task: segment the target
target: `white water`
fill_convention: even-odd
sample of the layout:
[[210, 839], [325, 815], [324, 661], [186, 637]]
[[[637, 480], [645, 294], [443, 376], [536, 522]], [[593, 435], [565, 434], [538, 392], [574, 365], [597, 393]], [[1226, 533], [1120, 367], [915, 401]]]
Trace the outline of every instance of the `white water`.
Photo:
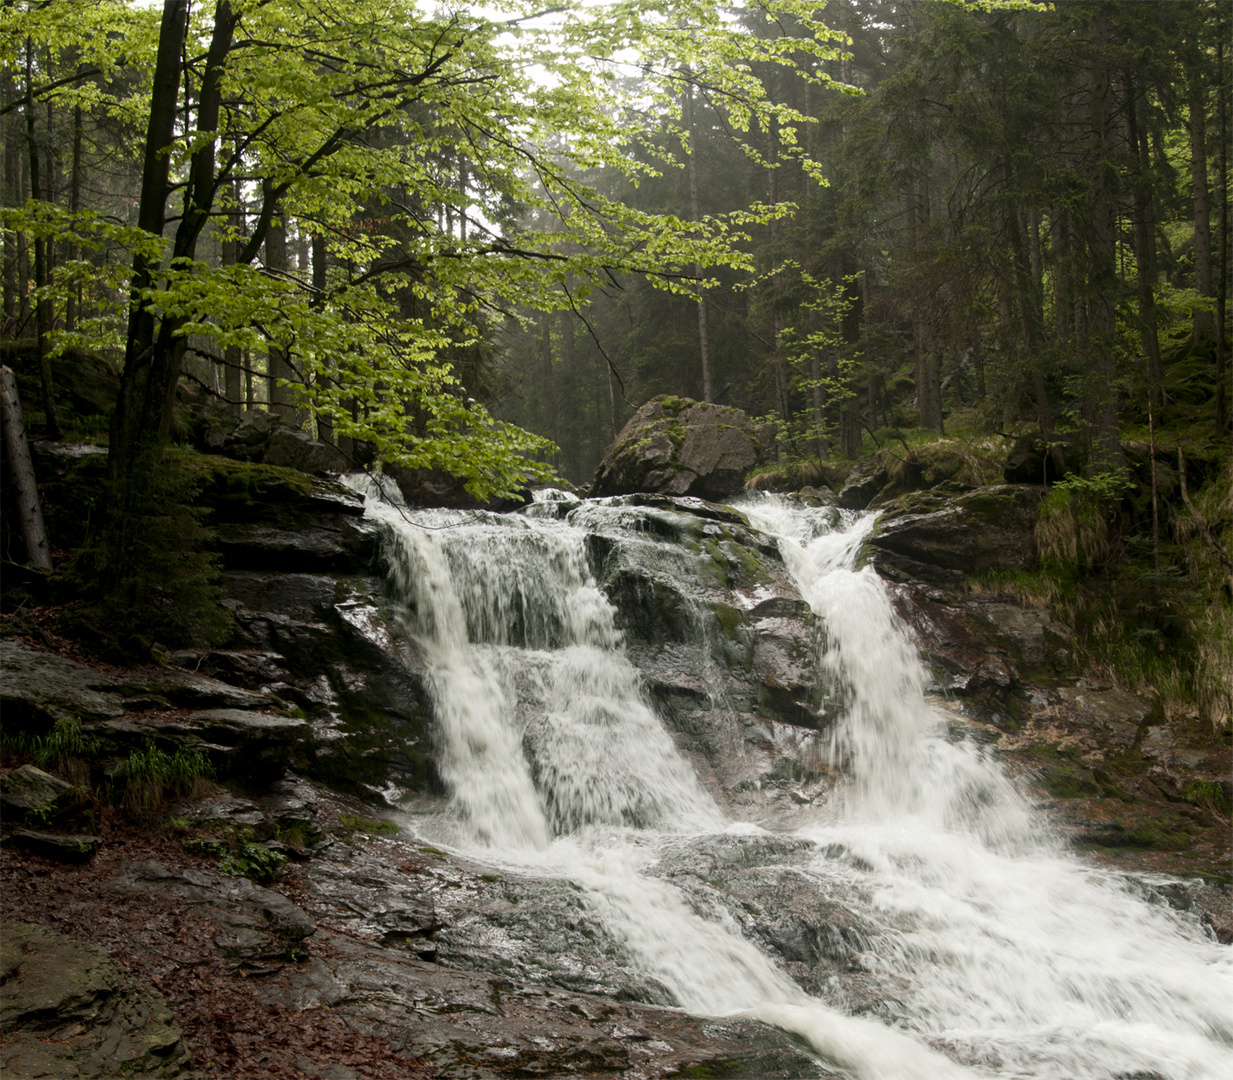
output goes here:
[[742, 507], [757, 526], [778, 537], [786, 562], [826, 628], [822, 663], [847, 690], [848, 707], [832, 738], [831, 754], [851, 778], [843, 793], [795, 833], [818, 845], [810, 872], [880, 931], [862, 959], [867, 968], [907, 986], [892, 1025], [855, 1017], [805, 994], [728, 919], [702, 916], [685, 892], [648, 872], [675, 835], [758, 831], [723, 819], [643, 697], [637, 673], [624, 656], [612, 609], [588, 571], [582, 531], [544, 515], [509, 516], [369, 509], [389, 524], [396, 583], [430, 668], [442, 775], [451, 790], [452, 842], [529, 873], [565, 877], [584, 889], [590, 905], [643, 969], [670, 988], [685, 1009], [704, 1015], [750, 1014], [805, 1037], [828, 1068], [875, 1080], [984, 1076], [1092, 1080], [1156, 1073], [1168, 1080], [1215, 1080], [1233, 1075], [1233, 960], [1193, 920], [1147, 900], [1130, 882], [1091, 868], [1056, 847], [994, 762], [968, 743], [948, 743], [923, 694], [924, 673], [876, 575], [851, 569], [870, 519], [833, 534], [819, 527], [820, 516], [767, 499]]

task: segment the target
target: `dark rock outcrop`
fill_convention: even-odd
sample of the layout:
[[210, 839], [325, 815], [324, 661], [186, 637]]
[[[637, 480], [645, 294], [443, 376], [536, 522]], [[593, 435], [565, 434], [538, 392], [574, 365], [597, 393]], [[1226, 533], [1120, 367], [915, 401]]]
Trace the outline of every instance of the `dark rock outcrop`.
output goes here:
[[591, 496], [610, 496], [646, 492], [674, 496], [696, 496], [708, 499], [719, 499], [741, 488], [745, 473], [756, 464], [763, 450], [755, 426], [741, 410], [679, 398], [661, 397], [650, 400], [630, 419], [602, 459], [590, 492]]
[[1077, 438], [1053, 436], [1047, 439], [1037, 431], [1017, 437], [1009, 452], [1003, 474], [1004, 481], [1013, 484], [1051, 484], [1056, 480], [1080, 471], [1087, 459]]
[[206, 452], [219, 454], [241, 461], [288, 468], [310, 475], [324, 477], [351, 471], [356, 467], [337, 447], [314, 439], [308, 434], [289, 425], [277, 414], [260, 410], [250, 410], [238, 415], [220, 403], [210, 403], [197, 410], [192, 426], [193, 441], [198, 448]]
[[812, 613], [792, 583], [773, 539], [752, 528], [738, 510], [697, 499], [635, 494], [582, 505], [570, 514], [572, 522], [587, 526], [591, 562], [600, 585], [616, 609], [616, 622], [625, 635], [626, 651], [643, 676], [653, 703], [682, 748], [691, 754], [711, 789], [723, 799], [770, 800], [801, 795], [802, 785], [820, 779], [813, 768], [834, 703], [828, 700], [816, 675], [817, 633]]
[[13, 639], [0, 640], [0, 668], [5, 676], [0, 685], [0, 702], [6, 728], [40, 732], [50, 729], [58, 719], [96, 720], [120, 716], [124, 711], [119, 695], [108, 692], [110, 681], [85, 665], [51, 653], [30, 648]]
[[836, 497], [836, 505], [846, 509], [862, 510], [868, 507], [875, 497], [890, 481], [889, 474], [883, 465], [874, 457], [854, 466]]
[[956, 491], [938, 489], [906, 495], [885, 508], [869, 544], [870, 559], [880, 574], [898, 580], [910, 579], [947, 584], [958, 583], [967, 574], [979, 574], [986, 571], [1026, 569], [1035, 563], [1033, 529], [1044, 488], [1027, 485], [1003, 485]]

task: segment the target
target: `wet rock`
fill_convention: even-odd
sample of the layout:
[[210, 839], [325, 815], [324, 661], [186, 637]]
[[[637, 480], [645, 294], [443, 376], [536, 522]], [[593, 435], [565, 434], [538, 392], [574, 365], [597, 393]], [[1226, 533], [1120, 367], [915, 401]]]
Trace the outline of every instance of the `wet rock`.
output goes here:
[[296, 958], [303, 953], [298, 944], [316, 932], [317, 924], [307, 913], [281, 893], [259, 886], [244, 878], [192, 869], [177, 874], [156, 862], [146, 861], [126, 864], [117, 880], [118, 887], [136, 893], [147, 892], [172, 899], [212, 920], [219, 929], [212, 943], [221, 954], [237, 961], [264, 961]]
[[762, 450], [755, 427], [741, 410], [671, 397], [658, 397], [645, 404], [625, 426], [600, 463], [591, 491], [592, 496], [608, 496], [642, 492], [720, 498], [741, 488], [745, 473], [759, 460]]
[[260, 523], [224, 522], [215, 526], [216, 542], [228, 569], [237, 570], [362, 573], [372, 564], [376, 549], [372, 532], [346, 518], [333, 522], [323, 521], [308, 527], [291, 529]]
[[413, 507], [440, 507], [452, 509], [484, 509], [494, 512], [506, 512], [516, 510], [531, 503], [533, 498], [530, 490], [525, 488], [510, 497], [487, 500], [480, 499], [467, 490], [465, 481], [440, 469], [395, 467], [386, 470], [392, 476], [406, 504]]
[[225, 405], [212, 402], [195, 409], [190, 426], [195, 445], [204, 452], [220, 454], [236, 460], [292, 469], [312, 476], [329, 476], [352, 471], [355, 467], [337, 447], [320, 441], [286, 423], [283, 417], [275, 413], [259, 410], [250, 410], [238, 415]]
[[4, 825], [30, 824], [40, 827], [76, 828], [83, 827], [92, 829], [95, 825], [92, 801], [88, 791], [49, 774], [28, 763], [0, 777], [0, 805]]
[[890, 481], [890, 477], [883, 465], [876, 459], [871, 458], [861, 462], [853, 467], [836, 498], [836, 505], [849, 510], [862, 510], [868, 507], [875, 497]]
[[[871, 947], [876, 931], [844, 904], [844, 888], [815, 869], [827, 863], [813, 843], [797, 839], [755, 835], [698, 838], [684, 841], [659, 861], [654, 872], [685, 890], [698, 910], [738, 926], [744, 936], [778, 958], [788, 973], [801, 987], [837, 1006], [860, 1012], [880, 1009], [886, 996], [874, 992], [859, 956]], [[833, 858], [841, 861], [846, 853], [838, 851]]]
[[32, 816], [47, 818], [55, 813], [58, 802], [70, 793], [73, 787], [65, 781], [47, 773], [33, 765], [28, 764], [0, 777], [0, 808], [6, 821], [14, 820], [22, 821]]
[[1070, 669], [1073, 658], [1071, 648], [1072, 636], [1070, 630], [1046, 612], [1027, 609], [1015, 604], [1000, 602], [986, 602], [969, 606], [994, 627], [996, 634], [1006, 642], [1010, 650], [1027, 669], [1047, 669], [1060, 673]]
[[117, 680], [114, 684], [118, 692], [125, 695], [124, 706], [129, 710], [157, 707], [187, 709], [230, 708], [254, 710], [273, 705], [275, 700], [268, 694], [246, 690], [221, 680], [191, 671], [180, 671], [168, 666], [156, 672], [144, 672], [133, 680]]
[[[70, 346], [60, 351], [50, 362], [56, 399], [61, 425], [71, 429], [76, 418], [108, 416], [114, 408], [119, 388], [119, 375], [113, 365], [97, 354]], [[20, 395], [31, 407], [41, 408], [42, 393], [37, 344], [32, 338], [4, 342], [4, 363], [11, 365], [16, 373]]]
[[127, 975], [105, 951], [34, 926], [8, 924], [0, 935], [0, 1022], [6, 1037], [0, 1048], [0, 1067], [6, 1076], [99, 1078], [105, 1080], [123, 1075], [186, 1080], [195, 1076], [181, 1034], [162, 995]]
[[89, 862], [97, 854], [103, 843], [98, 835], [76, 834], [63, 834], [19, 829], [6, 836], [4, 842], [36, 855], [58, 862], [77, 864]]
[[319, 622], [331, 609], [338, 597], [339, 587], [336, 577], [317, 574], [273, 572], [234, 571], [220, 575], [220, 584], [224, 597], [256, 612], [275, 612], [300, 622]]
[[1010, 484], [1036, 484], [1045, 485], [1082, 470], [1087, 458], [1077, 440], [1059, 437], [1055, 434], [1049, 440], [1037, 432], [1019, 436], [1010, 449], [1003, 472], [1003, 479]]
[[89, 726], [90, 735], [102, 739], [105, 749], [122, 757], [134, 750], [143, 749], [153, 742], [205, 750], [222, 780], [232, 778], [259, 784], [267, 783], [283, 774], [312, 730], [307, 719], [239, 709], [213, 709], [184, 714], [151, 715], [105, 721]]
[[336, 447], [312, 438], [305, 433], [283, 425], [274, 428], [270, 434], [262, 459], [265, 464], [293, 469], [313, 476], [324, 476], [335, 475], [353, 470], [355, 465]]
[[0, 702], [6, 727], [40, 732], [50, 729], [58, 719], [79, 719], [83, 721], [121, 716], [124, 711], [119, 695], [110, 691], [110, 680], [83, 664], [46, 652], [35, 650], [14, 639], [0, 640], [0, 671], [4, 672], [0, 685]]
[[1027, 569], [1034, 563], [1033, 526], [1044, 489], [1026, 485], [988, 486], [956, 494], [939, 489], [907, 495], [886, 508], [868, 545], [870, 560], [881, 575], [898, 580], [913, 578], [923, 581], [955, 585], [967, 575], [993, 570]]
[[1123, 688], [1082, 679], [1075, 687], [1060, 687], [1056, 693], [1072, 708], [1074, 721], [1081, 725], [1093, 726], [1103, 730], [1104, 736], [1115, 746], [1127, 748], [1135, 744], [1143, 727], [1151, 720], [1152, 704], [1143, 698]]

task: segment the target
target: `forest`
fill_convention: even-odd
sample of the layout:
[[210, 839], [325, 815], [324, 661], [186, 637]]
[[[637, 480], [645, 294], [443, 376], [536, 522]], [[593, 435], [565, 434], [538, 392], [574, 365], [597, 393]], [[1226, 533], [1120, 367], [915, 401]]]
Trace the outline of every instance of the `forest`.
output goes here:
[[[1161, 576], [1161, 508], [1145, 509], [1146, 474], [1126, 457], [1133, 446], [1178, 505], [1191, 525], [1165, 533], [1164, 561], [1193, 576], [1185, 543], [1223, 553], [1209, 526], [1224, 512], [1189, 505], [1186, 454], [1199, 480], [1220, 475], [1229, 458], [1228, 5], [1215, 0], [1177, 2], [889, 0], [728, 4], [708, 0], [443, 8], [413, 2], [10, 0], [0, 10], [4, 358], [30, 379], [25, 409], [34, 437], [63, 436], [55, 388], [85, 357], [118, 378], [117, 405], [67, 434], [109, 444], [105, 497], [78, 562], [79, 580], [106, 597], [124, 596], [151, 551], [149, 527], [176, 493], [164, 451], [184, 434], [184, 409], [269, 410], [363, 466], [375, 462], [452, 477], [481, 501], [555, 478], [586, 487], [605, 449], [640, 404], [664, 394], [737, 406], [777, 435], [757, 485], [791, 488], [840, 476], [853, 458], [888, 453], [915, 468], [948, 453], [978, 479], [996, 474], [1016, 439], [1035, 439], [1050, 461], [1042, 480], [1070, 473], [1101, 509], [1138, 485], [1137, 527]], [[1102, 558], [1106, 522], [1086, 557], [1081, 527], [1064, 540], [1073, 564]]]
[[1226, 1080], [1233, 1037], [1233, 376], [1229, 355], [1229, 0], [0, 0], [0, 1074], [28, 1076], [412, 1080], [447, 1077], [1153, 1080]]

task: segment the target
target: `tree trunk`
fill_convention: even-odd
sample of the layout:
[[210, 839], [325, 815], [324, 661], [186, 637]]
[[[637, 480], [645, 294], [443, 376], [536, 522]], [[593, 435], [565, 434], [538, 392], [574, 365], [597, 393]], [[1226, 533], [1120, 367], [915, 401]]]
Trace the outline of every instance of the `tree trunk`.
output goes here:
[[1217, 163], [1217, 186], [1219, 194], [1219, 222], [1220, 278], [1217, 292], [1216, 379], [1215, 407], [1217, 430], [1224, 432], [1227, 422], [1227, 372], [1228, 340], [1226, 322], [1226, 306], [1229, 288], [1229, 246], [1228, 213], [1229, 206], [1228, 167], [1229, 136], [1228, 121], [1228, 93], [1227, 74], [1224, 56], [1224, 30], [1217, 38], [1217, 69], [1220, 73], [1218, 88], [1218, 119], [1220, 135], [1219, 152]]
[[15, 376], [8, 367], [0, 367], [0, 423], [2, 423], [8, 462], [17, 498], [19, 525], [29, 564], [41, 573], [50, 573], [53, 567], [39, 499], [37, 486], [21, 411]]
[[[83, 115], [81, 105], [74, 107], [73, 140], [70, 180], [69, 203], [70, 212], [75, 215], [80, 212], [82, 167]], [[65, 327], [68, 332], [76, 331], [81, 299], [81, 285], [77, 284], [69, 289], [65, 307]], [[78, 258], [79, 252], [76, 242], [70, 242], [65, 250], [66, 259], [71, 262]]]
[[1088, 241], [1087, 326], [1091, 369], [1086, 382], [1083, 406], [1091, 437], [1093, 470], [1124, 471], [1126, 464], [1121, 450], [1116, 389], [1115, 303], [1118, 291], [1116, 244], [1117, 177], [1108, 163], [1112, 160], [1111, 128], [1115, 111], [1109, 70], [1104, 52], [1108, 45], [1107, 15], [1102, 12], [1094, 19], [1093, 32], [1097, 53], [1088, 72], [1090, 119], [1089, 148], [1089, 195], [1090, 221]]
[[[3, 238], [3, 290], [4, 336], [17, 337], [20, 306], [18, 280], [21, 252], [24, 247], [24, 236], [15, 231], [5, 230]], [[18, 118], [15, 110], [0, 120], [3, 124], [3, 205], [14, 208], [20, 204], [19, 151]], [[2, 90], [3, 103], [7, 107], [12, 106], [16, 99], [16, 87], [7, 65]]]
[[[293, 403], [294, 392], [288, 383], [299, 381], [291, 364], [287, 351], [272, 342], [268, 349], [268, 397], [271, 412], [279, 416], [288, 424], [296, 428], [300, 427], [300, 417]], [[287, 242], [285, 224], [281, 218], [274, 218], [265, 237], [265, 268], [279, 278], [289, 271]]]
[[814, 434], [814, 452], [820, 462], [826, 457], [825, 421], [825, 395], [823, 389], [821, 375], [821, 362], [819, 351], [816, 347], [810, 353], [810, 374], [813, 385], [811, 389], [811, 399]]
[[[316, 307], [324, 307], [327, 285], [327, 251], [324, 233], [314, 232], [310, 240], [311, 278], [313, 294], [312, 304]], [[317, 426], [318, 436], [324, 443], [337, 446], [332, 415], [322, 412], [317, 415]], [[346, 438], [347, 447], [344, 451], [349, 457], [351, 450], [351, 440]], [[332, 381], [332, 376], [323, 372], [317, 377]]]
[[[1188, 80], [1188, 96], [1195, 253], [1195, 289], [1204, 297], [1213, 297], [1213, 283], [1210, 228], [1210, 209], [1207, 170], [1205, 95], [1197, 54], [1191, 62]], [[1210, 310], [1195, 310], [1193, 337], [1196, 343], [1211, 342], [1214, 330], [1214, 320]]]
[[[774, 352], [776, 403], [785, 430], [787, 432], [791, 419], [788, 358], [781, 342], [786, 323], [782, 309], [783, 277], [782, 271], [781, 230], [779, 218], [774, 216], [770, 223], [770, 242], [773, 271], [771, 285], [772, 325], [772, 341]], [[778, 204], [778, 162], [777, 129], [773, 117], [768, 134], [768, 204], [774, 209]], [[779, 453], [781, 462], [785, 457], [785, 446], [781, 439]]]
[[[238, 345], [226, 347], [224, 354], [224, 392], [229, 411], [238, 417], [246, 406], [246, 394], [244, 384], [244, 354]], [[232, 237], [223, 241], [221, 254], [223, 266], [233, 266], [237, 263], [240, 238], [243, 232], [245, 219], [242, 187], [234, 181], [229, 184], [229, 198], [231, 209], [229, 224], [234, 232]]]
[[1037, 301], [1038, 290], [1036, 276], [1038, 258], [1023, 241], [1023, 222], [1019, 208], [1011, 206], [1006, 209], [1005, 217], [1006, 229], [1015, 275], [1014, 291], [1016, 295], [1020, 326], [1027, 355], [1037, 412], [1038, 424], [1043, 434], [1047, 436], [1053, 433], [1051, 404], [1042, 368], [1043, 360], [1042, 340], [1043, 332], [1043, 313]]
[[[36, 320], [37, 351], [45, 420], [45, 432], [48, 438], [58, 440], [62, 434], [56, 411], [54, 381], [50, 357], [50, 337], [53, 316], [51, 300], [42, 294], [49, 281], [48, 241], [36, 236], [34, 244], [35, 254]], [[39, 147], [36, 135], [35, 111], [33, 100], [33, 43], [28, 40], [26, 47], [26, 80], [28, 97], [26, 104], [26, 132], [28, 140], [30, 196], [34, 201], [42, 201], [44, 197]]]
[[1150, 162], [1148, 138], [1146, 128], [1146, 96], [1141, 87], [1130, 86], [1128, 79], [1126, 119], [1127, 140], [1135, 160], [1131, 190], [1133, 235], [1137, 272], [1137, 291], [1140, 341], [1148, 364], [1148, 371], [1154, 397], [1158, 397], [1163, 375], [1154, 299], [1156, 276], [1155, 208], [1150, 181]]
[[[171, 341], [156, 342], [156, 314], [140, 295], [152, 283], [155, 267], [139, 254], [134, 259], [124, 372], [112, 421], [108, 471], [113, 487], [109, 517], [120, 533], [116, 541], [123, 547], [128, 544], [124, 520], [136, 495], [133, 482], [138, 460], [164, 444], [170, 425], [173, 396], [183, 348], [175, 349]], [[163, 235], [171, 156], [166, 151], [174, 139], [180, 77], [180, 62], [187, 30], [187, 0], [164, 0], [144, 155], [137, 227], [155, 236]]]
[[575, 336], [575, 316], [571, 310], [561, 311], [561, 321], [560, 325], [563, 369], [565, 387], [564, 400], [569, 404], [562, 447], [566, 460], [566, 473], [576, 483], [584, 479], [581, 457], [582, 434], [581, 427], [583, 420], [581, 416], [578, 371]]
[[[692, 84], [687, 84], [683, 97], [686, 128], [689, 135], [687, 162], [691, 221], [697, 223], [700, 219], [696, 155], [698, 140], [694, 120]], [[702, 384], [702, 401], [713, 402], [714, 398], [710, 355], [707, 308], [705, 292], [699, 282], [697, 288], [698, 326]], [[703, 268], [695, 262], [693, 275], [700, 281]]]

